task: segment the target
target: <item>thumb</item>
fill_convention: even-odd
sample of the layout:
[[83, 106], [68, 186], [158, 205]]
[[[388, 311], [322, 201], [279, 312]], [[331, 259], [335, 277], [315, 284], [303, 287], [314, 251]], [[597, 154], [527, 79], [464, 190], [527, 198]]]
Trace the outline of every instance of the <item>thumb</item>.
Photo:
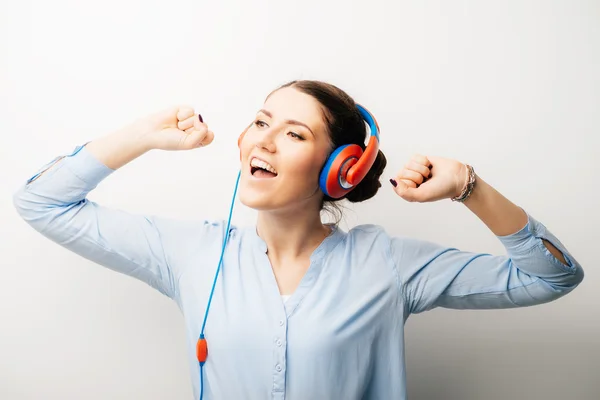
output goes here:
[[405, 200], [409, 202], [414, 202], [419, 201], [419, 191], [414, 182], [403, 179], [390, 179], [390, 181], [394, 187], [394, 190], [398, 196]]
[[190, 149], [209, 145], [214, 139], [214, 133], [206, 128], [197, 130], [195, 128], [188, 133], [188, 137], [186, 139], [185, 146]]

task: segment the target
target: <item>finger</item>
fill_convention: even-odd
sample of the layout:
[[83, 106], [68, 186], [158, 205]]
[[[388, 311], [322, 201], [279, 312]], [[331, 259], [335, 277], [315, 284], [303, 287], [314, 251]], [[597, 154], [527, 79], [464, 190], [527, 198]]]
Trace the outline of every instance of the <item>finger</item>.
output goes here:
[[[184, 120], [178, 122], [178, 129], [186, 131], [188, 129], [192, 128], [199, 129], [200, 127], [200, 122], [198, 118], [197, 114], [192, 114], [192, 116], [187, 118]], [[198, 122], [198, 125], [195, 123]]]
[[195, 138], [194, 147], [203, 147], [208, 145], [213, 142], [214, 137], [214, 133], [211, 131], [207, 131], [205, 135], [198, 137], [200, 138]]
[[192, 107], [184, 106], [180, 107], [177, 113], [177, 117], [178, 121], [183, 121], [193, 116], [194, 116], [194, 110]]
[[414, 181], [405, 179], [397, 179], [402, 182], [403, 182], [408, 186], [412, 188], [417, 188], [417, 184]]
[[427, 178], [431, 175], [431, 171], [429, 167], [423, 164], [416, 161], [411, 160], [406, 164], [405, 169], [411, 170], [420, 174], [426, 179]]
[[213, 132], [209, 130], [205, 136], [201, 141], [201, 145], [204, 146], [206, 146], [213, 142], [214, 138], [214, 134]]
[[201, 147], [209, 145], [213, 141], [214, 137], [214, 133], [206, 129], [201, 131], [197, 130], [194, 130], [188, 135], [189, 139], [189, 145], [188, 143], [189, 148], [194, 148]]
[[200, 130], [203, 127], [207, 127], [207, 124], [203, 122], [202, 118], [200, 114], [196, 114], [194, 117], [193, 119], [192, 117], [193, 124], [196, 130]]
[[411, 161], [413, 161], [424, 166], [429, 167], [431, 166], [431, 162], [430, 161], [426, 156], [420, 154], [416, 154], [411, 157]]
[[419, 185], [424, 182], [424, 177], [421, 173], [408, 169], [404, 168], [397, 177], [399, 179], [404, 179], [412, 181], [416, 184]]
[[202, 145], [202, 142], [207, 134], [208, 130], [206, 126], [201, 126], [201, 129], [189, 128], [186, 132], [186, 136], [184, 140], [183, 147], [186, 149], [190, 149], [198, 147]]
[[411, 185], [415, 183], [414, 182], [401, 179], [393, 182], [392, 184], [395, 183], [394, 190], [398, 196], [407, 201], [412, 202], [417, 201], [419, 189]]

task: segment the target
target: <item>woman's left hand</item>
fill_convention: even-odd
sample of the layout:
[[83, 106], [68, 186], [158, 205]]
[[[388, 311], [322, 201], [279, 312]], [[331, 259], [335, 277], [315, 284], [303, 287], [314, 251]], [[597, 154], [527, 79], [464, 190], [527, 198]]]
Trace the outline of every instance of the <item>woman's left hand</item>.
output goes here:
[[431, 202], [454, 197], [459, 195], [466, 184], [467, 176], [467, 169], [465, 165], [455, 160], [433, 156], [415, 155], [410, 160], [394, 179], [390, 179], [396, 193], [405, 200], [411, 202]]

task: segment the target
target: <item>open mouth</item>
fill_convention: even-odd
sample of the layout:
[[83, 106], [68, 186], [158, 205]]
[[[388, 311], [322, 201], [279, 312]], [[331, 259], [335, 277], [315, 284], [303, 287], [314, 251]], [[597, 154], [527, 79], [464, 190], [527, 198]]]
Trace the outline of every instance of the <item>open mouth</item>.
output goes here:
[[257, 178], [272, 178], [277, 176], [277, 172], [270, 164], [263, 160], [262, 160], [255, 157], [251, 159], [250, 165], [251, 171], [251, 175]]

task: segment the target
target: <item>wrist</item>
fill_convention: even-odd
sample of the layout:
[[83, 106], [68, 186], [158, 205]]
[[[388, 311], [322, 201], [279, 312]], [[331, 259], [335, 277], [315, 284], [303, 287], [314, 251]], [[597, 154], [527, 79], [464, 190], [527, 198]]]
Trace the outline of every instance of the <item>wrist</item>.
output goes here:
[[149, 133], [149, 129], [145, 128], [143, 124], [135, 123], [121, 129], [114, 134], [123, 147], [129, 149], [130, 152], [141, 155], [156, 148], [157, 146], [152, 139], [152, 135]]
[[88, 151], [100, 161], [108, 167], [114, 170], [118, 169], [133, 160], [147, 152], [151, 148], [149, 142], [136, 130], [128, 127], [121, 129], [101, 138], [89, 142], [86, 147]]
[[464, 202], [470, 197], [474, 190], [476, 182], [476, 175], [472, 166], [466, 164], [461, 167], [461, 174], [463, 178], [458, 181], [462, 183], [457, 184], [457, 190], [455, 196], [451, 197], [452, 201], [460, 202]]

